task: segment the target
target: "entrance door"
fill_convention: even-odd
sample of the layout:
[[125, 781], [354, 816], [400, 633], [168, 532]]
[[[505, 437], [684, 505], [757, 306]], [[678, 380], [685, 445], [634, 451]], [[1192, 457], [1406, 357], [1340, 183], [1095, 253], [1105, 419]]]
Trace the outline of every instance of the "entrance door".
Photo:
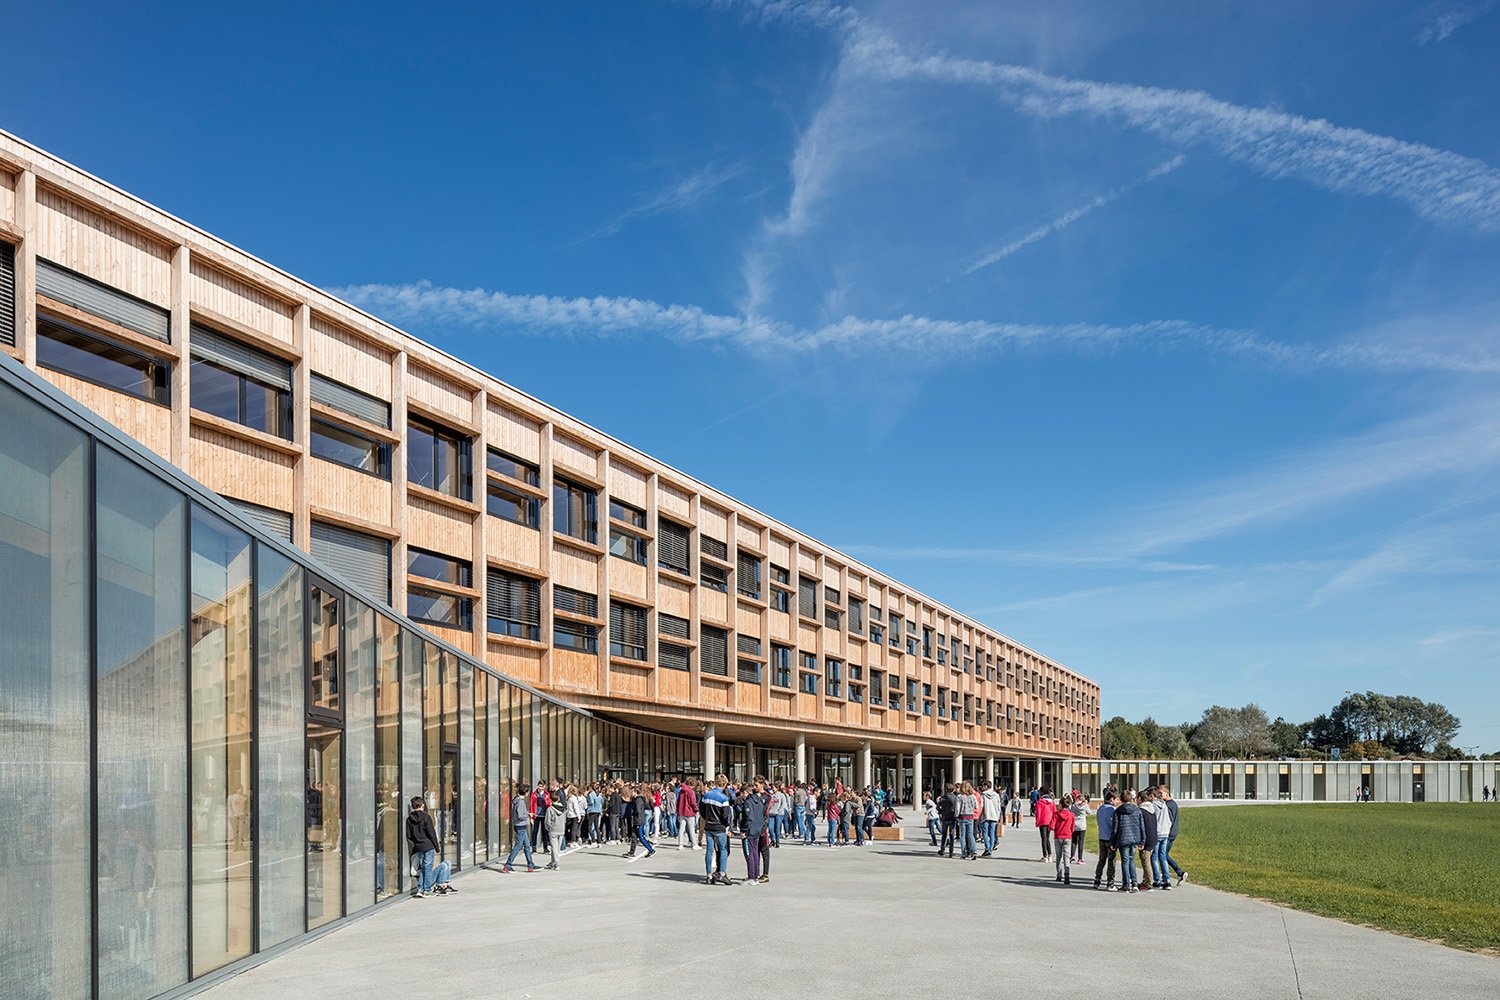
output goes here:
[[306, 917], [309, 931], [344, 915], [344, 862], [343, 839], [344, 768], [343, 755], [344, 703], [342, 698], [343, 592], [310, 575], [307, 584], [307, 647], [306, 790]]
[[462, 810], [459, 798], [460, 780], [459, 748], [453, 744], [444, 744], [441, 757], [440, 784], [441, 821], [439, 827], [441, 846], [441, 859], [448, 861], [454, 872], [460, 869], [460, 843]]

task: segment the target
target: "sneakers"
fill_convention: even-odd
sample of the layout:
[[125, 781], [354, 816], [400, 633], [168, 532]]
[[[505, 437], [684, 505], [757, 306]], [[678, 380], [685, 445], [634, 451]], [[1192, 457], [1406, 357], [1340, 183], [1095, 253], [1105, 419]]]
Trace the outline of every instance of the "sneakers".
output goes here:
[[1095, 879], [1093, 883], [1093, 889], [1098, 890], [1102, 888], [1100, 879]]
[[982, 853], [981, 857], [986, 858], [990, 858], [992, 855], [991, 851], [987, 850]]
[[556, 862], [551, 862], [543, 867], [547, 870], [558, 870], [558, 866]]
[[768, 875], [761, 875], [756, 881], [761, 884], [769, 883], [770, 879]]
[[1071, 879], [1070, 875], [1065, 875], [1062, 882], [1066, 885], [1071, 885]]
[[706, 875], [703, 881], [704, 885], [711, 885], [716, 881], [714, 877], [710, 875]]
[[512, 873], [513, 869], [509, 864], [503, 866], [500, 870], [501, 873]]
[[1061, 874], [1057, 874], [1055, 878], [1055, 882], [1059, 883], [1063, 883], [1064, 878]]
[[1169, 891], [1173, 888], [1169, 883], [1164, 883], [1157, 887], [1164, 891]]
[[1185, 871], [1181, 871], [1177, 877], [1177, 885], [1180, 886], [1187, 880], [1189, 874]]
[[428, 893], [417, 890], [413, 892], [413, 898], [427, 898]]

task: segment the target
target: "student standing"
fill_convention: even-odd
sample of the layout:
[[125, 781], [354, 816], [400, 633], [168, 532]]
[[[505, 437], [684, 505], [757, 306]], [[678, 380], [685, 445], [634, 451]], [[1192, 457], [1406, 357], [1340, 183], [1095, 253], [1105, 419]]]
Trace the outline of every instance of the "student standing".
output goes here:
[[930, 791], [924, 790], [922, 794], [922, 809], [926, 822], [931, 846], [937, 847], [939, 843], [938, 838], [940, 818], [939, 808]]
[[953, 855], [953, 848], [957, 830], [956, 821], [958, 806], [958, 798], [955, 786], [950, 784], [945, 786], [943, 793], [938, 802], [940, 829], [940, 841], [938, 849], [939, 857], [946, 853], [950, 859]]
[[688, 847], [696, 847], [697, 825], [699, 813], [699, 801], [692, 782], [684, 781], [678, 789], [676, 806], [678, 850], [683, 850], [685, 838]]
[[1050, 789], [1042, 788], [1039, 793], [1033, 806], [1034, 821], [1040, 835], [1042, 850], [1041, 860], [1045, 862], [1052, 859], [1052, 822], [1056, 809], [1056, 804], [1051, 795]]
[[1170, 833], [1166, 840], [1163, 856], [1166, 864], [1176, 875], [1176, 881], [1179, 886], [1187, 879], [1187, 873], [1179, 865], [1171, 855], [1171, 849], [1179, 834], [1179, 807], [1169, 788], [1164, 784], [1157, 790], [1169, 813], [1170, 823]]
[[1009, 806], [1012, 828], [1019, 828], [1021, 819], [1022, 805], [1022, 797], [1018, 795], [1010, 797]]
[[966, 860], [974, 860], [977, 856], [974, 832], [974, 814], [978, 809], [979, 801], [970, 783], [966, 781], [959, 787], [957, 809], [957, 828], [961, 859]]
[[1075, 825], [1075, 816], [1071, 809], [1072, 800], [1070, 795], [1064, 794], [1052, 817], [1052, 828], [1056, 845], [1056, 881], [1067, 885], [1071, 885], [1071, 843]]
[[728, 849], [728, 830], [731, 820], [731, 810], [730, 801], [726, 792], [727, 778], [720, 774], [714, 786], [705, 791], [699, 803], [699, 811], [705, 843], [705, 883], [733, 884], [727, 873]]
[[1153, 796], [1149, 788], [1137, 794], [1137, 804], [1140, 808], [1143, 828], [1143, 839], [1139, 846], [1143, 871], [1139, 888], [1143, 891], [1150, 891], [1155, 888], [1154, 880], [1150, 874], [1151, 857], [1158, 841], [1155, 810], [1151, 803]]
[[1071, 859], [1073, 864], [1082, 864], [1084, 859], [1084, 850], [1087, 827], [1087, 818], [1092, 812], [1088, 804], [1088, 799], [1076, 790], [1071, 796], [1070, 810], [1073, 814], [1075, 821], [1071, 841]]
[[1135, 863], [1135, 852], [1145, 840], [1145, 825], [1142, 811], [1134, 801], [1134, 792], [1128, 789], [1123, 795], [1111, 818], [1114, 836], [1113, 842], [1119, 854], [1121, 879], [1120, 891], [1134, 893], [1138, 891]]
[[747, 873], [748, 880], [753, 883], [769, 883], [770, 851], [770, 834], [767, 826], [771, 818], [769, 813], [770, 799], [761, 780], [757, 779], [753, 784], [750, 792], [744, 796], [745, 838]]
[[1099, 858], [1095, 869], [1094, 888], [1098, 890], [1101, 886], [1101, 880], [1107, 876], [1106, 890], [1114, 888], [1117, 851], [1113, 842], [1114, 834], [1113, 816], [1119, 804], [1119, 797], [1116, 791], [1111, 787], [1105, 790], [1104, 801], [1097, 812], [1096, 821], [1096, 830], [1099, 840]]
[[982, 835], [984, 851], [981, 857], [990, 858], [997, 845], [999, 823], [1003, 813], [1003, 802], [1000, 795], [994, 788], [992, 782], [986, 781], [983, 786], [982, 799]]
[[524, 851], [528, 872], [537, 871], [533, 857], [531, 839], [529, 797], [530, 786], [522, 783], [510, 803], [513, 844], [501, 872], [510, 873], [518, 851]]
[[545, 867], [550, 870], [558, 870], [560, 856], [565, 847], [565, 826], [567, 822], [567, 808], [564, 803], [565, 795], [561, 793], [552, 797], [544, 817], [547, 830], [547, 843], [550, 854], [550, 861]]

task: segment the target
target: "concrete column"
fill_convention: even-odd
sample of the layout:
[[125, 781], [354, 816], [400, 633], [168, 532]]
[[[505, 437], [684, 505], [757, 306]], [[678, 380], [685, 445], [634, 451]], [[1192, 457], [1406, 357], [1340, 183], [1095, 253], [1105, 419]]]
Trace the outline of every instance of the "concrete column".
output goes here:
[[906, 755], [898, 752], [896, 760], [895, 787], [891, 789], [893, 801], [899, 801], [904, 794], [905, 776], [905, 769]]
[[706, 781], [712, 783], [717, 774], [716, 759], [716, 732], [715, 725], [711, 723], [704, 726], [704, 768]]
[[1021, 762], [1019, 756], [1013, 760], [1013, 771], [1012, 794], [1017, 795], [1024, 794], [1024, 790], [1021, 785]]
[[757, 772], [756, 761], [756, 748], [754, 743], [747, 741], [746, 752], [747, 767], [746, 780], [753, 779]]
[[795, 738], [795, 777], [798, 782], [807, 782], [806, 740], [805, 734], [798, 732]]
[[924, 787], [923, 762], [923, 751], [919, 745], [913, 747], [913, 783], [912, 804], [918, 804], [921, 800], [921, 794]]
[[961, 751], [955, 751], [952, 756], [953, 781], [956, 785], [963, 781], [964, 756]]
[[995, 778], [995, 769], [996, 759], [994, 754], [990, 754], [986, 756], [985, 775], [985, 780], [993, 785]]
[[872, 757], [870, 740], [865, 740], [861, 742], [858, 762], [858, 770], [857, 785], [861, 788], [868, 787], [871, 783]]

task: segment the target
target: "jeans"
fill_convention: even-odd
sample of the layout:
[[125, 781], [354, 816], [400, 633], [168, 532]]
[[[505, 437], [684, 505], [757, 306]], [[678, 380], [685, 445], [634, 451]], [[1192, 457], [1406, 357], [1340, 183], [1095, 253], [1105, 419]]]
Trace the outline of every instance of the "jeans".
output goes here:
[[666, 828], [666, 835], [675, 838], [677, 834], [678, 818], [676, 812], [670, 812], [665, 814]]
[[1141, 846], [1137, 844], [1128, 845], [1120, 844], [1118, 848], [1120, 860], [1121, 881], [1122, 887], [1134, 889], [1138, 884], [1135, 862], [1135, 851]]
[[1166, 858], [1170, 843], [1168, 839], [1163, 838], [1158, 840], [1150, 854], [1150, 860], [1152, 883], [1158, 886], [1165, 886], [1169, 884], [1169, 873]]
[[598, 843], [600, 839], [601, 825], [601, 814], [597, 813], [588, 813], [586, 817], [585, 842], [590, 843]]
[[529, 828], [525, 826], [513, 827], [513, 843], [506, 862], [507, 867], [513, 863], [519, 850], [524, 852], [528, 867], [535, 867], [534, 862]]
[[435, 850], [430, 849], [417, 853], [413, 858], [414, 863], [419, 869], [420, 875], [418, 889], [423, 893], [428, 892], [432, 886], [433, 864], [435, 856]]
[[1020, 824], [1020, 818], [1021, 818], [1019, 810], [1018, 810], [1011, 813], [1011, 824], [1012, 828], [1018, 828]]
[[798, 809], [797, 818], [804, 844], [811, 845], [815, 839], [814, 819], [806, 807]]
[[985, 820], [983, 823], [982, 832], [985, 853], [989, 853], [993, 852], [997, 845], [998, 837], [998, 820]]
[[783, 820], [783, 816], [778, 814], [769, 817], [768, 822], [768, 832], [771, 844], [779, 846]]
[[837, 821], [830, 817], [827, 821], [827, 846], [833, 846], [835, 841], [835, 833], [837, 826]]
[[705, 853], [705, 873], [710, 876], [716, 873], [727, 875], [728, 849], [728, 835], [725, 831], [711, 832], [705, 831], [706, 844]]
[[930, 817], [927, 821], [927, 827], [930, 839], [931, 846], [937, 846], [939, 842], [938, 840], [939, 832], [939, 823], [937, 819]]
[[697, 815], [692, 816], [679, 816], [678, 820], [677, 833], [678, 846], [682, 847], [685, 839], [688, 847], [696, 847], [696, 841]]
[[1170, 853], [1172, 846], [1177, 838], [1175, 833], [1166, 838], [1166, 847], [1164, 852], [1164, 860], [1166, 864], [1173, 872], [1179, 876], [1185, 875], [1184, 871], [1172, 857]]
[[1099, 847], [1099, 856], [1094, 877], [1095, 885], [1100, 884], [1102, 878], [1107, 877], [1107, 884], [1112, 885], [1115, 879], [1116, 860], [1118, 852], [1114, 844], [1107, 841], [1101, 841]]
[[963, 818], [958, 821], [958, 836], [960, 852], [963, 857], [968, 857], [977, 853], [975, 849], [974, 822], [973, 818]]

